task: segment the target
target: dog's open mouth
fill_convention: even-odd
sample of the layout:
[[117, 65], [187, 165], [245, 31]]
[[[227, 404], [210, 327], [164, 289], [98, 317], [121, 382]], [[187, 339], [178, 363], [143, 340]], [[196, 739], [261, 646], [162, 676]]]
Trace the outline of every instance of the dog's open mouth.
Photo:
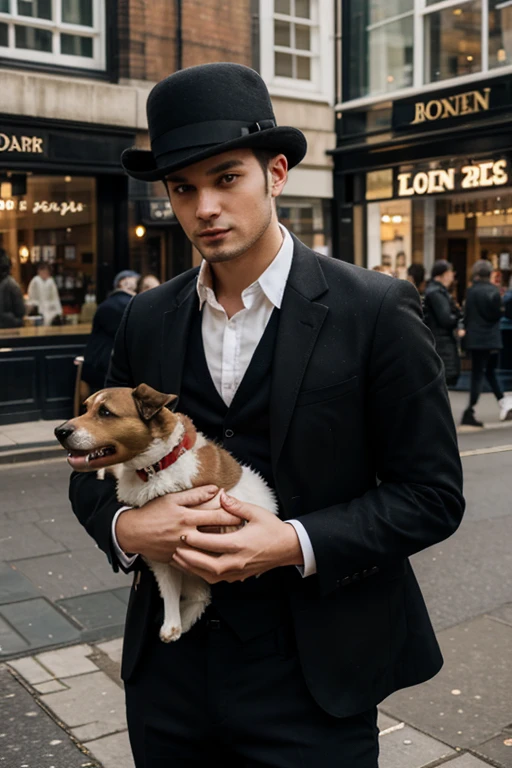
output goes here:
[[77, 451], [73, 450], [68, 452], [68, 462], [72, 468], [79, 471], [86, 469], [95, 469], [103, 465], [107, 465], [111, 463], [110, 461], [103, 461], [116, 454], [115, 446], [108, 445], [96, 449], [92, 451]]

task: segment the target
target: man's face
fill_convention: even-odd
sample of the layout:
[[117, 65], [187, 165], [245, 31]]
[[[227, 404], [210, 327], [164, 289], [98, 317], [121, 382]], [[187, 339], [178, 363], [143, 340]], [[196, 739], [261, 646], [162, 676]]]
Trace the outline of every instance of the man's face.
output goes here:
[[443, 278], [443, 282], [445, 286], [445, 287], [449, 289], [452, 285], [454, 281], [455, 277], [455, 274], [453, 270], [448, 270], [444, 273]]
[[273, 211], [272, 198], [279, 193], [286, 179], [286, 160], [283, 155], [277, 156], [284, 169], [284, 179], [282, 184], [273, 184], [269, 190], [261, 166], [251, 150], [243, 149], [220, 154], [171, 174], [166, 179], [172, 208], [189, 239], [208, 263], [226, 262], [237, 258], [249, 250], [266, 231], [271, 221]]
[[130, 277], [126, 277], [121, 280], [118, 284], [117, 288], [133, 295], [135, 295], [137, 287], [137, 282], [139, 278], [131, 276]]

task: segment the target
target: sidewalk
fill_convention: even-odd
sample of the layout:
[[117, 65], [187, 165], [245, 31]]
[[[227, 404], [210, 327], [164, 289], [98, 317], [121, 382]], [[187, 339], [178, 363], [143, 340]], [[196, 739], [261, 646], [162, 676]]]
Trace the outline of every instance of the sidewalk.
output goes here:
[[[120, 639], [94, 645], [80, 645], [8, 662], [0, 671], [0, 679], [4, 692], [0, 712], [3, 755], [16, 760], [6, 765], [45, 768], [134, 768], [127, 735], [122, 685], [119, 674], [122, 641]], [[489, 762], [464, 749], [451, 747], [446, 743], [381, 712], [379, 716], [381, 751], [379, 768], [432, 768], [439, 765], [448, 768], [482, 768], [492, 765], [508, 768], [512, 762]], [[30, 717], [30, 735], [20, 739], [20, 721]], [[35, 747], [35, 740], [39, 743], [39, 753]], [[32, 762], [37, 755], [37, 763]]]

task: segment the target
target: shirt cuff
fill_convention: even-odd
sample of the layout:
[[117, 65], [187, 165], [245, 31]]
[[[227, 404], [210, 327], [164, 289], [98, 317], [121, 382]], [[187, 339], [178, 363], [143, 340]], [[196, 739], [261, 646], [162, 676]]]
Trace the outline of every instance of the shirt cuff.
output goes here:
[[312, 544], [309, 536], [303, 524], [296, 520], [287, 520], [285, 522], [293, 526], [297, 534], [303, 555], [304, 565], [302, 566], [296, 566], [299, 571], [304, 578], [316, 574], [317, 570], [316, 564], [316, 560]]
[[128, 506], [122, 506], [116, 513], [113, 519], [112, 524], [111, 533], [114, 550], [117, 557], [122, 566], [128, 569], [136, 560], [138, 558], [138, 554], [128, 556], [120, 547], [116, 535], [115, 529], [118, 518], [122, 512], [123, 512], [132, 508]]

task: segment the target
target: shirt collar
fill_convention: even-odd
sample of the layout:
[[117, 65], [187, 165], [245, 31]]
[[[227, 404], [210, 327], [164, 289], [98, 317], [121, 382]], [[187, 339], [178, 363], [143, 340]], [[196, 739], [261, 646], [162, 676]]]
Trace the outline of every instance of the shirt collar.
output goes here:
[[[242, 295], [253, 292], [257, 286], [278, 310], [281, 306], [284, 292], [292, 264], [294, 244], [291, 236], [287, 229], [280, 224], [280, 228], [283, 235], [282, 245], [274, 259], [258, 279], [244, 290]], [[201, 309], [208, 299], [216, 303], [210, 266], [203, 260], [198, 274], [197, 289]]]

